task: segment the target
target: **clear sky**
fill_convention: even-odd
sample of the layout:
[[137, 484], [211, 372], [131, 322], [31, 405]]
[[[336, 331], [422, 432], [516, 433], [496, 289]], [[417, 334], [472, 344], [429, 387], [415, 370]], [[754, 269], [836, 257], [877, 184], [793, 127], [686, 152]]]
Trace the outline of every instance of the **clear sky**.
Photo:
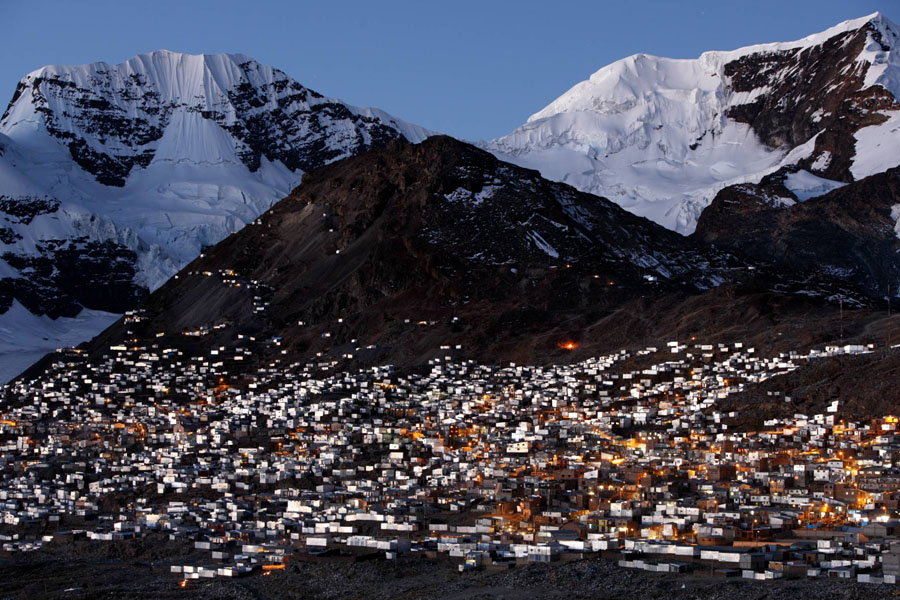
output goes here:
[[46, 64], [82, 64], [95, 61], [120, 62], [138, 54], [162, 48], [187, 53], [239, 52], [280, 69], [319, 92], [358, 105], [375, 106], [410, 121], [469, 140], [487, 139], [506, 134], [576, 83], [611, 61], [639, 52], [677, 58], [692, 58], [707, 50], [725, 50], [756, 43], [799, 39], [848, 19], [879, 11], [900, 23], [900, 0], [508, 0], [503, 2], [490, 0], [315, 0], [0, 0], [3, 22], [0, 40], [0, 102], [5, 106], [21, 76]]

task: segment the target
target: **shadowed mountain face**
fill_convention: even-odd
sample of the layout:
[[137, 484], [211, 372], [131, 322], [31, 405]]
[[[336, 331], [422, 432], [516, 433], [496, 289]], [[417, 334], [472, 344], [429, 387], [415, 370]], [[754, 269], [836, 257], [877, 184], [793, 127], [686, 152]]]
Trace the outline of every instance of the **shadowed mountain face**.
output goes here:
[[897, 295], [900, 282], [900, 241], [896, 228], [896, 206], [900, 206], [900, 169], [895, 168], [834, 190], [822, 196], [797, 203], [798, 197], [784, 186], [784, 180], [792, 173], [783, 171], [764, 178], [759, 184], [746, 184], [723, 189], [701, 216], [694, 237], [707, 244], [792, 268], [815, 271], [847, 281], [864, 289], [873, 296]]
[[570, 340], [582, 344], [576, 355], [682, 335], [763, 335], [773, 324], [800, 316], [813, 322], [831, 309], [818, 300], [836, 293], [830, 283], [799, 276], [783, 277], [724, 252], [708, 249], [600, 198], [543, 179], [535, 172], [504, 163], [484, 151], [447, 137], [434, 137], [416, 146], [396, 141], [385, 148], [306, 174], [303, 185], [254, 222], [205, 253], [150, 297], [138, 322], [120, 322], [92, 343], [97, 352], [126, 337], [165, 334], [167, 344], [201, 339], [202, 348], [235, 343], [239, 335], [279, 339], [273, 349], [300, 356], [316, 352], [368, 362], [380, 361], [410, 364], [451, 351], [493, 362], [510, 359], [541, 362], [571, 355], [558, 345]]

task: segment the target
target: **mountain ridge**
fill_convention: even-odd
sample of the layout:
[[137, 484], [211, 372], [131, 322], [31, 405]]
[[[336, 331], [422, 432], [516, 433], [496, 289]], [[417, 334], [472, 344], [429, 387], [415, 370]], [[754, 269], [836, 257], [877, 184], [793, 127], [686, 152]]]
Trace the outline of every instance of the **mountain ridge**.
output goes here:
[[88, 345], [97, 356], [128, 339], [155, 340], [190, 353], [217, 347], [222, 354], [251, 341], [270, 345], [257, 359], [300, 360], [311, 355], [358, 365], [393, 364], [412, 367], [438, 356], [451, 355], [487, 361], [543, 362], [603, 351], [635, 339], [659, 342], [661, 326], [725, 336], [748, 334], [765, 337], [773, 323], [815, 317], [816, 331], [797, 332], [812, 339], [831, 331], [821, 320], [836, 308], [827, 300], [841, 294], [849, 308], [862, 298], [824, 278], [813, 279], [799, 272], [787, 278], [764, 265], [696, 243], [600, 198], [545, 179], [535, 171], [511, 165], [478, 148], [442, 135], [415, 145], [395, 140], [386, 147], [306, 173], [302, 184], [251, 225], [221, 241], [149, 297], [139, 312], [115, 324]]
[[[161, 50], [114, 65], [102, 62], [76, 67], [46, 66], [24, 77], [0, 122], [0, 331], [36, 350], [78, 343], [66, 330], [86, 308], [84, 322], [101, 323], [133, 308], [203, 250], [258, 220], [259, 215], [293, 190], [303, 174], [401, 139], [418, 143], [434, 133], [378, 110], [352, 106], [311, 91], [281, 72], [240, 54], [190, 55]], [[655, 231], [651, 245], [667, 240], [667, 257], [688, 246], [701, 254], [732, 257], [795, 277], [798, 272], [812, 273], [819, 253], [807, 243], [809, 226], [787, 227], [778, 240], [753, 235], [755, 217], [774, 223], [800, 213], [823, 220], [825, 229], [855, 223], [838, 236], [854, 249], [849, 263], [832, 255], [814, 276], [878, 297], [882, 288], [900, 290], [900, 271], [891, 266], [886, 288], [875, 266], [893, 263], [885, 254], [895, 242], [883, 231], [900, 230], [893, 206], [866, 207], [864, 180], [895, 167], [900, 155], [900, 59], [894, 50], [900, 42], [900, 29], [878, 12], [799, 40], [705, 53], [698, 58], [673, 60], [638, 53], [602, 68], [539, 112], [508, 137], [480, 144], [499, 157], [611, 200], [627, 210], [683, 234], [698, 230], [687, 243]], [[470, 224], [496, 186], [483, 181], [479, 190], [448, 190], [457, 208], [443, 216]], [[531, 231], [524, 245], [561, 258], [554, 228]], [[25, 309], [41, 319], [42, 341], [24, 332], [12, 315]], [[639, 267], [659, 282], [679, 276], [653, 257]], [[847, 207], [817, 201], [830, 192], [854, 199]], [[493, 239], [480, 248], [464, 244], [470, 256], [492, 257]], [[800, 262], [785, 259], [784, 247], [797, 249]], [[858, 218], [878, 214], [871, 224]]]

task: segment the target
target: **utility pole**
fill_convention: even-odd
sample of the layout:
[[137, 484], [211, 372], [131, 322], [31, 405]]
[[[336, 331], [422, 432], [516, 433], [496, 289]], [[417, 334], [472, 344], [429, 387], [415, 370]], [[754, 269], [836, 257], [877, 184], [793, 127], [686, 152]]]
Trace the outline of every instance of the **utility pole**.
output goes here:
[[843, 347], [843, 300], [842, 295], [839, 299], [840, 307], [840, 343]]

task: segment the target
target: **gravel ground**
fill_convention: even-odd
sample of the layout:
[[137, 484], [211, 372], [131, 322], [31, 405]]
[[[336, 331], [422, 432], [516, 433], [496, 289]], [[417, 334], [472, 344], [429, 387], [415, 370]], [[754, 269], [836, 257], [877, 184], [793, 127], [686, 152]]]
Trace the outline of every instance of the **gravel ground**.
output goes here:
[[190, 581], [185, 589], [178, 587], [179, 578], [167, 571], [170, 564], [191, 564], [195, 555], [189, 546], [160, 539], [122, 545], [85, 543], [0, 558], [0, 599], [53, 599], [81, 600], [106, 598], [137, 599], [246, 599], [250, 600], [287, 599], [464, 599], [521, 600], [539, 598], [574, 600], [578, 599], [741, 600], [860, 599], [871, 600], [900, 596], [900, 587], [862, 584], [832, 580], [787, 580], [764, 582], [685, 575], [663, 575], [619, 568], [612, 562], [596, 559], [546, 565], [531, 564], [500, 572], [480, 571], [458, 574], [455, 565], [444, 559], [433, 561], [413, 556], [396, 561], [377, 560], [355, 563], [291, 562], [285, 571], [230, 580], [222, 578]]

